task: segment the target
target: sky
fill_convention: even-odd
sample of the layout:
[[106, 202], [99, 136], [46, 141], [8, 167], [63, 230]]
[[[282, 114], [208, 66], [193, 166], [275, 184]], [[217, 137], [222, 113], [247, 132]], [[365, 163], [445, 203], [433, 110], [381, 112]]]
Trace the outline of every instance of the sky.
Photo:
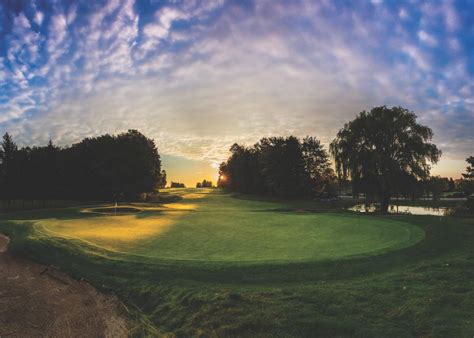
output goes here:
[[217, 180], [217, 165], [228, 156], [228, 150], [234, 142], [250, 145], [262, 137], [280, 135], [315, 136], [327, 146], [341, 127], [362, 111], [378, 105], [401, 106], [416, 112], [419, 122], [433, 128], [434, 141], [443, 152], [442, 158], [431, 173], [458, 178], [466, 166], [465, 159], [474, 152], [474, 1], [406, 1], [206, 0], [101, 0], [97, 1], [47, 0], [40, 1], [0, 0], [0, 134], [8, 131], [19, 145], [45, 145], [50, 139], [58, 145], [68, 145], [87, 137], [136, 129], [155, 140], [169, 179], [192, 185], [203, 179]]

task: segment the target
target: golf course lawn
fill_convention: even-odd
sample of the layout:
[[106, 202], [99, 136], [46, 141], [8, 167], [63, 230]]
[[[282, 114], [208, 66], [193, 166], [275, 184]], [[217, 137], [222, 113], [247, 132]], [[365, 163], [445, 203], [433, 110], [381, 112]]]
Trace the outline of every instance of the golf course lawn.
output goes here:
[[[137, 206], [119, 206], [119, 213], [115, 215], [113, 209], [87, 208], [82, 211], [86, 217], [67, 219], [50, 219], [37, 221], [33, 226], [38, 230], [49, 235], [82, 240], [98, 247], [112, 251], [161, 259], [178, 260], [194, 260], [241, 263], [250, 263], [274, 261], [306, 261], [330, 259], [359, 255], [368, 255], [409, 246], [421, 240], [424, 236], [423, 229], [405, 222], [352, 215], [338, 215], [326, 213], [313, 213], [302, 210], [288, 211], [278, 211], [263, 208], [255, 201], [245, 204], [232, 205], [232, 198], [227, 194], [206, 190], [200, 194], [193, 191], [187, 193], [181, 192], [183, 200], [169, 204], [164, 208], [153, 207], [142, 205], [142, 212]], [[222, 209], [222, 204], [229, 200], [227, 206]], [[128, 215], [122, 211], [132, 211]]]
[[311, 201], [272, 201], [233, 195], [212, 189], [167, 189], [163, 195], [178, 196], [169, 203], [139, 203], [119, 205], [117, 210], [108, 205], [25, 212], [0, 216], [0, 231], [12, 237], [11, 251], [44, 263], [56, 265], [73, 276], [85, 278], [98, 288], [116, 293], [127, 306], [133, 326], [131, 336], [168, 334], [180, 336], [313, 336], [471, 336], [474, 331], [474, 252], [472, 242], [474, 235], [474, 221], [468, 218], [398, 215], [362, 215], [343, 210], [344, 202], [327, 203]]

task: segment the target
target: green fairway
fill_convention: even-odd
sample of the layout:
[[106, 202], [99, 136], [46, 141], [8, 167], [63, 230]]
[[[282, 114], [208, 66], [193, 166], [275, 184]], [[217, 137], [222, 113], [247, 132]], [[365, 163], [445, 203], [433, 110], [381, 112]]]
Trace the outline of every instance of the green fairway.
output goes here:
[[[244, 263], [275, 261], [305, 261], [342, 258], [357, 255], [369, 255], [412, 245], [423, 238], [424, 233], [420, 228], [404, 222], [356, 215], [340, 215], [328, 213], [315, 213], [304, 210], [281, 210], [277, 204], [273, 205], [256, 201], [244, 201], [233, 198], [228, 194], [206, 189], [199, 193], [191, 189], [178, 192], [184, 198], [178, 202], [168, 204], [163, 207], [152, 207], [148, 205], [141, 205], [142, 210], [128, 206], [119, 207], [118, 214], [114, 215], [114, 209], [89, 208], [84, 210], [70, 219], [49, 219], [36, 221], [35, 228], [52, 236], [79, 239], [102, 248], [123, 253], [172, 260], [193, 260]], [[127, 215], [123, 211], [132, 213]]]
[[132, 322], [130, 335], [135, 336], [259, 336], [300, 337], [304, 336], [371, 337], [470, 337], [474, 331], [474, 219], [470, 218], [400, 215], [362, 215], [344, 210], [350, 202], [283, 201], [237, 196], [210, 189], [167, 189], [161, 199], [172, 203], [139, 203], [119, 205], [117, 212], [109, 205], [101, 205], [0, 215], [0, 231], [11, 237], [10, 251], [18, 255], [57, 266], [77, 278], [84, 278], [100, 289], [117, 294], [126, 305]]

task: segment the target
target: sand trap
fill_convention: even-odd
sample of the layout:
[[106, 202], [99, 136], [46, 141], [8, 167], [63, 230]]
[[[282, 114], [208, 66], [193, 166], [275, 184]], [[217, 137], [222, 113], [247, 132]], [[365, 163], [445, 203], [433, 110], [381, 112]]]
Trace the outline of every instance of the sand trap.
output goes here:
[[53, 268], [15, 257], [6, 252], [9, 241], [8, 237], [0, 235], [0, 337], [37, 337], [41, 336], [52, 337], [128, 337], [127, 321], [121, 313], [121, 305], [116, 297], [100, 293], [88, 283], [72, 279], [65, 274]]

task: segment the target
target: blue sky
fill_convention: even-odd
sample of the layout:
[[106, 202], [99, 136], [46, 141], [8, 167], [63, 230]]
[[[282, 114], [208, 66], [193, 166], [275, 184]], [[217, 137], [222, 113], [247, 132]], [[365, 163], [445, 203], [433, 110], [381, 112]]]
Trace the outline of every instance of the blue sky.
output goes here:
[[217, 164], [227, 156], [227, 150], [233, 142], [251, 144], [264, 135], [314, 135], [327, 145], [343, 125], [361, 111], [379, 105], [400, 105], [416, 112], [421, 122], [433, 128], [436, 143], [443, 151], [442, 161], [434, 168], [434, 173], [457, 177], [465, 168], [464, 158], [474, 153], [474, 1], [256, 1], [196, 0], [12, 1], [0, 0], [0, 132], [9, 131], [19, 144], [46, 144], [49, 139], [61, 145], [70, 144], [84, 137], [136, 129], [155, 139], [170, 177], [191, 184], [201, 178], [215, 178]]

